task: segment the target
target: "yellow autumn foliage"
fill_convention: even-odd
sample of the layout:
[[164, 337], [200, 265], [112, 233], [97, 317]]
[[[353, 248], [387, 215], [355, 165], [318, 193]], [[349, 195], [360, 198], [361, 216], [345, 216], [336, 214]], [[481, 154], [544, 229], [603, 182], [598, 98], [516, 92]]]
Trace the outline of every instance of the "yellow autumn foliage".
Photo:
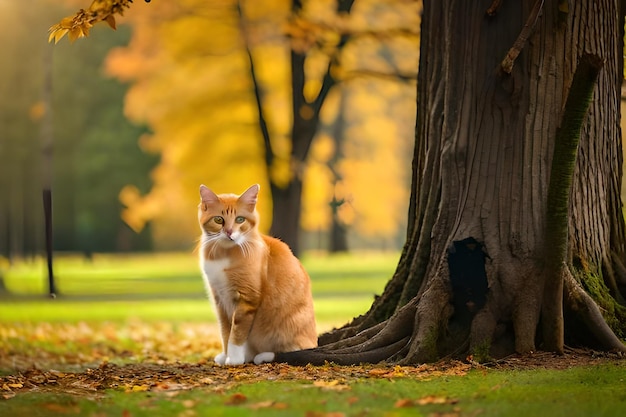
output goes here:
[[[284, 0], [245, 1], [246, 37], [241, 33], [236, 0], [178, 0], [174, 1], [134, 2], [123, 18], [134, 30], [129, 46], [111, 51], [107, 59], [106, 72], [131, 85], [125, 100], [125, 116], [149, 127], [151, 133], [139, 138], [141, 149], [161, 155], [160, 165], [152, 172], [153, 189], [145, 196], [130, 184], [118, 196], [125, 207], [124, 220], [137, 231], [151, 220], [157, 248], [188, 245], [197, 236], [196, 207], [199, 200], [198, 187], [202, 182], [217, 192], [241, 192], [254, 183], [262, 184], [259, 204], [264, 232], [271, 226], [270, 175], [274, 183], [286, 183], [292, 175], [303, 175], [304, 185], [302, 226], [307, 230], [328, 230], [331, 219], [330, 203], [334, 196], [347, 202], [338, 211], [341, 221], [358, 233], [369, 236], [395, 236], [406, 215], [415, 108], [415, 85], [412, 81], [392, 79], [394, 74], [415, 78], [418, 52], [416, 29], [420, 23], [416, 2], [397, 1], [383, 4], [361, 0], [349, 15], [337, 15], [335, 1], [305, 1], [302, 15], [296, 18], [290, 15], [291, 2]], [[337, 83], [322, 108], [320, 126], [308, 160], [303, 167], [291, 160], [291, 127], [292, 121], [290, 48], [307, 52], [305, 94], [310, 100], [317, 95], [331, 55], [338, 59], [333, 74]], [[123, 4], [119, 1], [95, 0], [89, 9], [51, 28], [51, 38], [57, 41], [76, 27], [84, 32], [97, 21], [108, 21], [110, 3]], [[248, 42], [255, 64], [274, 156], [274, 166], [267, 167], [244, 40]], [[347, 44], [339, 54], [333, 49], [342, 33], [364, 34]], [[394, 36], [376, 36], [375, 30], [390, 30]]]
[[93, 25], [99, 22], [106, 22], [112, 29], [116, 29], [116, 20], [115, 15], [123, 15], [125, 9], [129, 7], [133, 0], [93, 0], [88, 9], [81, 9], [74, 15], [64, 18], [58, 23], [49, 28], [49, 42], [53, 42], [57, 43], [67, 34], [71, 42], [79, 38], [88, 36], [89, 32]]

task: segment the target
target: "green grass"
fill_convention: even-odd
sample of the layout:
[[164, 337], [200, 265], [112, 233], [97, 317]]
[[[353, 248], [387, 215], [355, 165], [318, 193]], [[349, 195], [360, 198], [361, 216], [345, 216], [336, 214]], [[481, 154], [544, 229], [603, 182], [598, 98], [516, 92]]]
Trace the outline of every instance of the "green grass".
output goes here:
[[[99, 321], [121, 321], [137, 318], [147, 321], [215, 321], [214, 313], [207, 300], [196, 257], [189, 252], [125, 256], [96, 255], [91, 262], [77, 256], [58, 256], [54, 267], [59, 297], [53, 300], [46, 298], [46, 282], [45, 265], [42, 259], [31, 262], [21, 262], [14, 265], [4, 273], [5, 285], [13, 296], [4, 298], [0, 305], [0, 322], [28, 322], [44, 320], [54, 322]], [[362, 253], [354, 255], [327, 256], [311, 254], [304, 257], [303, 262], [311, 277], [317, 317], [323, 329], [343, 324], [352, 318], [367, 311], [375, 295], [381, 292], [394, 271], [399, 255], [395, 253]]]
[[[626, 408], [626, 362], [617, 362], [562, 370], [530, 370], [506, 371], [475, 369], [464, 375], [401, 376], [392, 378], [351, 376], [349, 368], [339, 368], [337, 380], [316, 387], [313, 380], [289, 375], [282, 379], [239, 382], [234, 371], [227, 385], [209, 385], [185, 391], [155, 392], [127, 392], [120, 390], [93, 391], [77, 385], [75, 390], [55, 391], [53, 383], [46, 389], [20, 393], [7, 400], [0, 399], [0, 416], [177, 416], [184, 417], [207, 416], [466, 416], [621, 416]], [[191, 254], [157, 254], [127, 257], [96, 256], [91, 264], [78, 257], [59, 257], [56, 266], [61, 297], [53, 300], [45, 298], [44, 262], [20, 263], [4, 271], [5, 283], [13, 295], [0, 298], [0, 356], [23, 361], [6, 363], [2, 373], [12, 376], [14, 368], [25, 369], [35, 364], [57, 363], [62, 371], [63, 364], [95, 367], [104, 360], [122, 364], [165, 359], [194, 362], [212, 357], [220, 346], [206, 344], [213, 331], [203, 323], [215, 321], [212, 309], [206, 299], [195, 256]], [[317, 317], [323, 328], [341, 324], [368, 309], [374, 294], [381, 292], [394, 270], [398, 254], [361, 254], [335, 256], [307, 255], [303, 261], [312, 278]], [[11, 391], [3, 389], [0, 394], [5, 395]]]
[[626, 408], [625, 374], [626, 365], [606, 365], [560, 370], [535, 370], [490, 372], [475, 370], [464, 376], [452, 376], [422, 380], [403, 378], [390, 380], [382, 379], [364, 379], [340, 383], [340, 389], [328, 389], [316, 386], [310, 381], [263, 381], [252, 384], [243, 384], [224, 391], [198, 389], [176, 393], [128, 393], [110, 390], [95, 399], [96, 394], [79, 396], [45, 393], [30, 393], [17, 396], [9, 401], [0, 402], [0, 414], [10, 416], [29, 415], [33, 416], [72, 415], [115, 416], [130, 415], [134, 417], [149, 416], [398, 416], [495, 416], [605, 417], [621, 416]]

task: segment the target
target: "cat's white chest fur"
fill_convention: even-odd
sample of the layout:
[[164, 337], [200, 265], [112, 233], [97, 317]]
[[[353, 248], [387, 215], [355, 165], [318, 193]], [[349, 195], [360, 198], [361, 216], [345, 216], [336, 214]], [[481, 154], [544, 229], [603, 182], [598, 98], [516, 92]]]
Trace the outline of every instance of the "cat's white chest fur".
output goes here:
[[207, 289], [213, 294], [214, 300], [216, 296], [219, 299], [230, 318], [231, 317], [235, 308], [233, 297], [229, 294], [231, 290], [229, 281], [225, 269], [229, 267], [230, 263], [230, 259], [224, 258], [226, 259], [214, 260], [203, 260], [202, 265], [203, 275]]

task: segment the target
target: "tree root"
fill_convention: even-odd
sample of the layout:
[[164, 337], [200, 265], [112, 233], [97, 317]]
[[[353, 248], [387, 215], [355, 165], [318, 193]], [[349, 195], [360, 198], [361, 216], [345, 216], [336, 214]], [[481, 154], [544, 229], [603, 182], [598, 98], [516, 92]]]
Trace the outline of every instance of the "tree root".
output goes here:
[[565, 267], [564, 280], [564, 301], [569, 308], [578, 315], [603, 349], [617, 351], [626, 352], [626, 346], [614, 333], [604, 319], [599, 308], [592, 298], [586, 293], [573, 276], [569, 269]]
[[626, 301], [623, 296], [619, 287], [617, 279], [618, 279], [618, 272], [619, 264], [613, 262], [613, 259], [608, 259], [605, 257], [602, 263], [602, 275], [604, 279], [604, 282], [610, 292], [612, 297], [621, 305], [626, 305]]
[[615, 275], [616, 285], [620, 292], [622, 298], [626, 298], [626, 267], [624, 263], [618, 254], [614, 250], [611, 253], [611, 259]]
[[[438, 359], [441, 339], [442, 323], [447, 323], [452, 314], [452, 305], [446, 302], [448, 294], [444, 281], [434, 280], [421, 297], [416, 297], [400, 309], [389, 319], [359, 332], [355, 332], [360, 324], [350, 325], [342, 330], [345, 335], [347, 330], [353, 333], [351, 336], [324, 344], [320, 344], [319, 348], [293, 352], [277, 353], [274, 361], [287, 363], [300, 366], [308, 364], [319, 366], [331, 362], [340, 365], [354, 365], [365, 363], [387, 362], [405, 364], [421, 363]], [[575, 279], [569, 268], [565, 267], [563, 275], [564, 280], [563, 299], [566, 307], [577, 315], [586, 326], [603, 350], [626, 352], [626, 345], [620, 340], [606, 323], [598, 306]], [[465, 342], [463, 348], [467, 349], [468, 341], [475, 345], [490, 343], [492, 334], [481, 332], [479, 338], [475, 333]], [[491, 324], [488, 328], [493, 332], [497, 320], [493, 317], [488, 317]], [[443, 353], [450, 353], [446, 347]]]
[[288, 363], [292, 365], [302, 365], [306, 364], [321, 365], [327, 362], [331, 362], [341, 365], [354, 365], [362, 363], [377, 363], [383, 361], [401, 359], [411, 340], [416, 314], [417, 298], [399, 310], [388, 320], [345, 339], [323, 345], [317, 348], [292, 352], [277, 353], [274, 361]]
[[363, 329], [363, 326], [366, 322], [366, 315], [362, 315], [355, 318], [350, 322], [339, 328], [334, 329], [323, 334], [318, 337], [318, 346], [325, 346], [342, 341], [343, 340], [354, 337], [362, 331], [367, 331], [367, 328]]
[[390, 359], [405, 347], [410, 340], [410, 336], [406, 336], [392, 344], [375, 349], [363, 352], [355, 352], [345, 351], [341, 353], [337, 352], [320, 350], [319, 348], [299, 351], [281, 353], [277, 353], [274, 362], [280, 362], [287, 363], [291, 365], [302, 366], [309, 364], [317, 366], [323, 365], [330, 362], [340, 365], [357, 365], [363, 363], [378, 363]]
[[406, 306], [393, 316], [389, 320], [364, 331], [350, 338], [322, 347], [326, 351], [330, 351], [344, 353], [353, 352], [356, 350], [362, 352], [377, 349], [396, 342], [397, 340], [406, 336], [410, 336], [415, 315], [414, 309]]

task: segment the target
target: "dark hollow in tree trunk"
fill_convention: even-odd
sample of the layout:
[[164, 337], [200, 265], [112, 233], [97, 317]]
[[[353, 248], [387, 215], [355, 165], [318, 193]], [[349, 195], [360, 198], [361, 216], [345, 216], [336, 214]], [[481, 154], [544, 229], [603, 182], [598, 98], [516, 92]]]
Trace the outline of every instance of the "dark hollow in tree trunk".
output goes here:
[[[537, 1], [501, 2], [494, 8], [491, 0], [477, 2], [425, 0], [422, 19], [415, 150], [407, 239], [396, 272], [368, 312], [343, 327], [320, 336], [320, 347], [314, 350], [279, 354], [277, 360], [295, 363], [334, 361], [343, 364], [384, 360], [404, 364], [414, 364], [449, 356], [477, 354], [483, 357], [532, 352], [538, 348], [560, 351], [559, 340], [604, 349], [626, 351], [622, 338], [626, 333], [626, 310], [623, 306], [626, 244], [620, 198], [622, 153], [619, 120], [620, 89], [623, 71], [623, 11], [620, 0], [570, 2], [568, 10], [559, 9], [556, 1], [537, 6]], [[548, 197], [552, 167], [558, 128], [566, 124], [564, 108], [580, 58], [587, 53], [605, 61], [580, 132], [570, 190], [560, 190], [568, 194], [565, 248], [558, 259], [546, 258], [548, 240]], [[556, 297], [544, 298], [547, 277], [554, 276], [550, 263], [563, 265], [556, 281], [563, 283]], [[563, 310], [564, 326], [541, 326], [555, 317], [545, 303], [557, 303]], [[501, 63], [514, 44], [519, 46], [509, 73], [502, 71]], [[457, 245], [464, 246], [468, 254], [460, 256]], [[520, 32], [526, 39], [520, 44]]]

